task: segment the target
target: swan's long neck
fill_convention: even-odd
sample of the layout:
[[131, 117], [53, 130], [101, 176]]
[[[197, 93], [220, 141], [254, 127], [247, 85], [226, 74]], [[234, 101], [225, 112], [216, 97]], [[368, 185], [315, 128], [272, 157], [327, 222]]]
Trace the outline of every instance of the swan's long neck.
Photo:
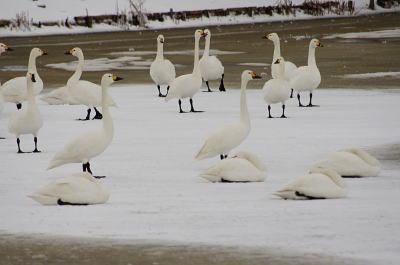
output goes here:
[[374, 167], [380, 167], [381, 165], [379, 161], [375, 158], [370, 155], [366, 152], [360, 149], [347, 149], [344, 151], [350, 152], [356, 155], [362, 159], [364, 161], [370, 165]]
[[31, 52], [28, 63], [28, 72], [31, 73], [37, 74], [36, 61], [37, 56], [36, 56]]
[[247, 104], [246, 94], [246, 90], [247, 84], [249, 80], [244, 78], [242, 78], [241, 86], [240, 105], [240, 117], [241, 121], [245, 123], [248, 126], [250, 126], [250, 121]]
[[205, 45], [204, 52], [202, 57], [208, 57], [209, 55], [210, 46], [210, 42], [211, 36], [209, 35], [206, 36]]
[[72, 86], [76, 84], [80, 79], [82, 74], [84, 63], [84, 57], [85, 56], [82, 55], [78, 56], [78, 64], [74, 73], [68, 80], [67, 82], [67, 86]]
[[163, 43], [159, 42], [157, 44], [157, 51], [156, 60], [162, 60], [164, 59], [163, 54]]
[[195, 44], [194, 59], [194, 63], [193, 74], [197, 76], [201, 75], [200, 74], [200, 71], [198, 63], [199, 61], [199, 39], [195, 39]]
[[27, 80], [27, 94], [28, 108], [31, 109], [37, 107], [36, 104], [34, 96], [34, 90], [32, 81]]
[[315, 66], [316, 68], [316, 65], [315, 52], [316, 48], [311, 46], [309, 47], [308, 62], [308, 66]]
[[103, 117], [102, 119], [103, 123], [103, 127], [105, 132], [107, 136], [112, 138], [113, 134], [113, 121], [109, 111], [108, 98], [108, 87], [109, 85], [103, 83], [103, 81], [101, 85], [102, 89], [102, 107]]
[[277, 73], [278, 77], [276, 78], [283, 80], [281, 79], [285, 79], [285, 75], [284, 77], [285, 71], [285, 64], [286, 63], [282, 62], [280, 63], [279, 63], [278, 67], [278, 71]]
[[280, 41], [281, 40], [277, 39], [273, 41], [274, 45], [273, 59], [275, 59], [279, 57], [281, 57], [280, 42]]

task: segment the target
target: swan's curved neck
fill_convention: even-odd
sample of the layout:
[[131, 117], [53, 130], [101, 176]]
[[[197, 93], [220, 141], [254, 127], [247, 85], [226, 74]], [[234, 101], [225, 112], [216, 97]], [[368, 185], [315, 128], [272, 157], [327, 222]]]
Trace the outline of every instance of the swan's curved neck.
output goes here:
[[109, 111], [108, 98], [108, 89], [109, 85], [105, 84], [102, 82], [101, 86], [102, 88], [102, 105], [103, 119], [102, 117], [104, 131], [105, 131], [107, 136], [110, 137], [114, 136], [113, 135], [113, 121]]
[[315, 47], [311, 47], [310, 45], [309, 49], [308, 60], [308, 66], [316, 66], [315, 52], [316, 48]]
[[240, 117], [241, 121], [245, 123], [248, 126], [250, 126], [250, 121], [247, 104], [246, 94], [246, 90], [247, 84], [249, 80], [244, 78], [242, 78], [241, 85], [240, 105]]
[[36, 104], [34, 96], [34, 92], [33, 83], [31, 81], [27, 80], [27, 94], [28, 108], [31, 108], [36, 107]]
[[199, 61], [199, 39], [195, 39], [195, 43], [194, 58], [194, 63], [193, 74], [196, 75], [200, 75], [200, 71], [198, 63]]
[[331, 171], [324, 173], [326, 174], [330, 177], [332, 181], [340, 187], [342, 188], [346, 188], [346, 184], [344, 180], [340, 175], [335, 172], [332, 172]]
[[157, 51], [156, 60], [162, 60], [164, 59], [163, 54], [163, 43], [159, 42], [157, 44]]
[[206, 57], [209, 56], [210, 45], [210, 41], [211, 37], [209, 34], [207, 37], [206, 35], [205, 45], [204, 52], [202, 57]]
[[28, 72], [32, 73], [37, 74], [36, 61], [37, 56], [36, 56], [32, 53], [31, 53], [29, 58], [28, 65]]
[[273, 41], [274, 45], [273, 59], [275, 59], [279, 57], [281, 57], [280, 42], [280, 41], [281, 40], [277, 39]]
[[281, 62], [280, 64], [279, 62], [277, 75], [278, 77], [276, 78], [281, 79], [285, 79], [285, 75], [284, 77], [285, 71], [285, 66], [284, 62]]
[[84, 63], [84, 57], [85, 56], [81, 55], [79, 56], [78, 57], [78, 64], [74, 73], [68, 80], [67, 82], [67, 86], [70, 86], [68, 87], [75, 85], [80, 79], [82, 74]]

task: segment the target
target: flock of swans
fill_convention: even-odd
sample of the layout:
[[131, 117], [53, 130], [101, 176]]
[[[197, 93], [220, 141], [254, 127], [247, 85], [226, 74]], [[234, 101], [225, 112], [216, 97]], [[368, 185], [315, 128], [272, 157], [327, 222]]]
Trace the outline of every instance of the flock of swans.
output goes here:
[[[55, 181], [28, 196], [44, 205], [82, 205], [104, 203], [109, 199], [109, 192], [99, 179], [105, 176], [93, 176], [89, 161], [104, 152], [112, 141], [114, 129], [109, 107], [117, 105], [108, 93], [108, 89], [113, 82], [123, 79], [113, 74], [103, 74], [100, 85], [80, 79], [83, 71], [84, 57], [82, 49], [76, 47], [65, 53], [79, 58], [76, 70], [68, 80], [66, 86], [56, 89], [41, 98], [49, 104], [75, 104], [87, 106], [87, 114], [83, 120], [90, 120], [91, 108], [96, 112], [92, 119], [102, 119], [101, 127], [79, 135], [68, 143], [53, 158], [48, 165], [48, 169], [71, 163], [81, 163], [84, 171]], [[249, 152], [239, 152], [229, 158], [230, 151], [240, 145], [249, 135], [251, 128], [246, 96], [246, 88], [249, 81], [262, 78], [254, 72], [246, 69], [241, 75], [240, 100], [240, 119], [224, 125], [209, 133], [194, 159], [199, 160], [219, 156], [220, 160], [213, 166], [201, 172], [199, 176], [212, 182], [257, 182], [264, 181], [267, 175], [267, 168], [260, 158]], [[310, 165], [308, 174], [297, 177], [273, 194], [286, 199], [316, 199], [339, 198], [346, 196], [346, 185], [343, 178], [350, 177], [369, 177], [378, 175], [381, 166], [379, 161], [361, 149], [347, 149], [330, 154], [327, 158]], [[157, 36], [157, 55], [150, 68], [150, 76], [157, 87], [159, 97], [165, 97], [165, 102], [177, 97], [180, 113], [184, 113], [182, 106], [182, 99], [189, 98], [190, 112], [203, 112], [194, 109], [193, 98], [205, 80], [208, 92], [212, 92], [207, 81], [220, 80], [219, 91], [226, 91], [224, 84], [224, 68], [218, 57], [209, 55], [211, 35], [210, 30], [197, 29], [194, 34], [194, 57], [193, 72], [176, 77], [175, 67], [171, 61], [164, 58], [163, 47], [165, 40], [163, 35]], [[270, 110], [272, 104], [282, 103], [282, 113], [281, 118], [285, 118], [285, 103], [296, 90], [299, 107], [304, 107], [300, 100], [300, 93], [308, 91], [310, 96], [308, 107], [312, 107], [312, 93], [320, 85], [321, 77], [315, 58], [315, 49], [323, 46], [319, 40], [313, 39], [309, 43], [308, 65], [299, 67], [283, 58], [280, 49], [280, 41], [276, 32], [262, 36], [274, 42], [274, 50], [271, 68], [271, 79], [266, 82], [262, 89], [262, 97], [268, 105], [268, 117], [272, 118]], [[18, 153], [24, 153], [20, 147], [20, 135], [33, 134], [35, 147], [34, 152], [40, 152], [37, 147], [38, 133], [44, 123], [34, 97], [43, 90], [43, 83], [36, 69], [36, 58], [48, 53], [38, 48], [32, 48], [29, 58], [27, 76], [13, 78], [2, 85], [0, 91], [0, 115], [3, 107], [3, 101], [17, 104], [17, 111], [11, 116], [8, 130], [16, 136], [18, 149]], [[199, 59], [199, 46], [201, 38], [205, 38], [205, 48], [201, 59]], [[0, 43], [0, 53], [12, 50], [8, 46]], [[166, 86], [165, 95], [161, 91], [161, 86]], [[102, 113], [97, 109], [101, 107]]]

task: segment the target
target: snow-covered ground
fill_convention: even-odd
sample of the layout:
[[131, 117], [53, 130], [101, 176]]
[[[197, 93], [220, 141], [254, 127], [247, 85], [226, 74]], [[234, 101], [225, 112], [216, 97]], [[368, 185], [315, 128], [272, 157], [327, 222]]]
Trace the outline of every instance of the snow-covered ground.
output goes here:
[[[216, 158], [193, 163], [193, 157], [209, 131], [221, 124], [237, 119], [239, 114], [239, 90], [230, 90], [226, 93], [198, 93], [194, 99], [195, 108], [207, 112], [179, 114], [176, 99], [167, 103], [156, 97], [156, 88], [152, 85], [127, 85], [110, 88], [110, 92], [120, 107], [111, 109], [115, 124], [115, 135], [111, 146], [91, 163], [94, 173], [108, 176], [103, 181], [110, 188], [111, 198], [107, 204], [83, 207], [44, 207], [25, 196], [52, 180], [81, 170], [81, 164], [66, 165], [50, 171], [45, 170], [51, 158], [69, 140], [79, 134], [100, 125], [100, 121], [79, 122], [73, 119], [85, 116], [86, 110], [81, 106], [51, 106], [39, 103], [45, 122], [39, 137], [40, 154], [17, 154], [15, 138], [7, 133], [6, 125], [15, 105], [7, 104], [0, 122], [0, 136], [7, 136], [0, 143], [1, 164], [0, 169], [0, 233], [35, 233], [49, 235], [160, 241], [215, 244], [225, 246], [275, 248], [284, 251], [295, 251], [365, 259], [377, 264], [397, 264], [400, 256], [400, 214], [398, 207], [400, 192], [399, 163], [383, 161], [383, 169], [377, 178], [348, 179], [348, 197], [334, 200], [286, 201], [274, 197], [271, 193], [286, 183], [295, 175], [306, 173], [308, 165], [332, 151], [349, 147], [359, 147], [369, 150], [399, 142], [400, 120], [396, 115], [400, 110], [400, 90], [320, 90], [315, 93], [314, 102], [320, 108], [298, 108], [294, 99], [287, 104], [287, 119], [267, 119], [265, 105], [260, 95], [260, 88], [247, 91], [252, 130], [246, 141], [238, 149], [255, 153], [269, 166], [269, 175], [264, 183], [210, 184], [197, 176], [201, 171], [216, 162]], [[23, 136], [22, 150], [33, 150], [32, 136]], [[281, 107], [273, 105], [274, 116], [280, 115]], [[188, 109], [188, 103], [184, 101], [184, 108]]]

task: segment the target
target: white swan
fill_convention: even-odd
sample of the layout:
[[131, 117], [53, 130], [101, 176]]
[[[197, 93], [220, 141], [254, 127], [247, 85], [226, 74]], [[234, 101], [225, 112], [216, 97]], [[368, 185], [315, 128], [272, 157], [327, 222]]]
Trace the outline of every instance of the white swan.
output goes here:
[[[268, 39], [272, 41], [274, 45], [274, 49], [272, 62], [271, 67], [271, 74], [273, 78], [278, 78], [278, 73], [279, 69], [280, 68], [273, 64], [275, 62], [277, 58], [282, 57], [281, 55], [280, 44], [280, 39], [277, 33], [271, 33], [263, 36], [263, 38]], [[285, 74], [284, 76], [287, 81], [289, 81], [293, 73], [293, 71], [297, 69], [297, 66], [293, 63], [289, 61], [285, 61]], [[290, 97], [292, 98], [293, 90], [292, 88]]]
[[[101, 86], [91, 82], [84, 80], [79, 80], [82, 74], [84, 63], [84, 57], [83, 52], [80, 48], [76, 47], [64, 53], [72, 55], [78, 58], [78, 64], [76, 70], [72, 76], [68, 79], [67, 84], [68, 90], [70, 95], [75, 103], [82, 105], [86, 105], [88, 109], [86, 118], [78, 120], [89, 120], [90, 118], [91, 108], [94, 108], [96, 113], [93, 119], [102, 119], [102, 115], [96, 108], [102, 105], [102, 90]], [[116, 104], [110, 96], [107, 96], [108, 106], [115, 106]]]
[[259, 158], [253, 154], [246, 152], [238, 152], [232, 157], [222, 160], [218, 161], [217, 164], [203, 171], [199, 176], [208, 180], [212, 182], [257, 182], [264, 181], [266, 177], [267, 173], [267, 168], [263, 162]]
[[[17, 77], [7, 81], [2, 85], [3, 93], [4, 98], [6, 102], [11, 102], [16, 104], [18, 109], [20, 109], [23, 101], [27, 100], [27, 84], [26, 77], [24, 76], [22, 77]], [[33, 48], [30, 53], [28, 64], [28, 73], [34, 74], [36, 81], [34, 85], [34, 94], [37, 95], [42, 91], [43, 87], [43, 82], [40, 77], [37, 71], [36, 64], [36, 58], [43, 55], [47, 55], [46, 52], [38, 48]]]
[[49, 104], [50, 105], [77, 105], [78, 103], [70, 94], [67, 86], [64, 86], [53, 90], [40, 98], [43, 101]]
[[123, 79], [111, 74], [104, 74], [101, 79], [102, 95], [102, 106], [103, 116], [101, 128], [90, 131], [80, 135], [70, 142], [60, 151], [54, 156], [48, 167], [50, 169], [69, 163], [82, 163], [84, 172], [88, 172], [92, 174], [89, 163], [90, 159], [99, 155], [108, 147], [112, 140], [114, 131], [113, 121], [109, 111], [108, 100], [107, 102], [108, 95], [107, 90], [110, 85], [115, 81]]
[[312, 170], [309, 174], [295, 177], [292, 181], [274, 193], [274, 195], [278, 196], [284, 199], [328, 199], [345, 197], [347, 192], [346, 185], [344, 181], [338, 173], [332, 170], [328, 169], [320, 168]]
[[209, 56], [211, 34], [210, 30], [206, 29], [204, 31], [205, 41], [205, 45], [204, 52], [201, 59], [199, 61], [199, 68], [203, 79], [206, 83], [208, 90], [207, 92], [212, 92], [212, 90], [210, 89], [208, 81], [216, 80], [221, 79], [220, 85], [219, 87], [219, 91], [226, 91], [224, 85], [224, 68], [220, 60], [215, 56]]
[[108, 190], [105, 185], [88, 173], [87, 172], [83, 172], [59, 179], [48, 184], [28, 196], [42, 205], [79, 205], [100, 204], [104, 203], [108, 200], [110, 195]]
[[224, 125], [209, 134], [203, 145], [195, 156], [195, 160], [199, 160], [220, 155], [221, 160], [227, 157], [229, 152], [243, 142], [247, 137], [250, 131], [250, 119], [247, 106], [246, 95], [246, 89], [248, 81], [254, 79], [260, 79], [261, 77], [256, 75], [255, 73], [249, 70], [247, 70], [242, 72], [241, 79], [240, 111], [240, 120], [230, 123]]
[[[1, 115], [3, 111], [4, 105], [4, 99], [2, 91], [1, 82], [0, 85], [0, 117], [1, 119]], [[5, 52], [10, 51], [14, 50], [12, 49], [7, 45], [3, 43], [0, 43], [0, 55]], [[5, 139], [2, 137], [0, 137], [0, 139]]]
[[176, 75], [175, 68], [169, 59], [164, 59], [163, 52], [163, 45], [165, 40], [163, 35], [159, 35], [157, 38], [157, 54], [155, 59], [152, 63], [150, 67], [150, 75], [152, 79], [157, 86], [159, 94], [157, 95], [160, 97], [165, 97], [166, 95], [162, 95], [160, 88], [161, 85], [167, 85], [167, 94], [169, 90], [171, 82], [175, 79]]
[[284, 75], [286, 70], [285, 69], [286, 65], [284, 59], [279, 56], [273, 64], [280, 67], [279, 68], [276, 74], [277, 74], [275, 79], [271, 79], [266, 82], [263, 87], [263, 99], [267, 102], [268, 106], [268, 110], [269, 118], [272, 118], [270, 110], [271, 110], [271, 104], [282, 103], [282, 114], [279, 118], [286, 118], [285, 113], [285, 102], [289, 99], [291, 92], [290, 83], [286, 80]]
[[201, 37], [205, 33], [200, 29], [196, 30], [194, 35], [195, 37], [194, 63], [193, 72], [190, 74], [182, 75], [174, 79], [172, 83], [169, 91], [165, 99], [167, 101], [174, 98], [178, 98], [179, 107], [180, 109], [180, 113], [184, 113], [181, 107], [181, 99], [190, 98], [190, 102], [191, 108], [190, 112], [202, 112], [194, 110], [193, 103], [193, 97], [198, 91], [201, 87], [202, 83], [201, 73], [200, 72], [198, 63], [199, 61], [199, 41]]
[[290, 82], [291, 87], [297, 92], [297, 96], [299, 107], [303, 107], [300, 100], [300, 92], [309, 91], [310, 93], [310, 100], [307, 106], [308, 107], [318, 106], [312, 104], [312, 94], [314, 90], [318, 87], [321, 81], [321, 76], [316, 63], [315, 55], [315, 51], [316, 47], [324, 47], [318, 39], [312, 39], [309, 44], [308, 65], [297, 68], [293, 73]]
[[370, 177], [377, 176], [381, 168], [380, 162], [375, 158], [370, 155], [366, 152], [360, 149], [347, 149], [331, 153], [326, 159], [317, 162], [311, 165], [310, 169], [317, 167], [321, 167], [328, 168], [334, 170], [344, 178], [349, 177]]
[[42, 126], [43, 122], [42, 117], [38, 108], [35, 101], [34, 92], [34, 87], [33, 85], [36, 81], [36, 77], [34, 73], [28, 73], [25, 79], [27, 83], [27, 96], [28, 102], [26, 107], [17, 110], [11, 117], [9, 121], [9, 131], [15, 135], [17, 139], [18, 153], [23, 153], [20, 148], [20, 135], [28, 134], [32, 134], [34, 136], [34, 140], [35, 148], [33, 152], [42, 152], [37, 149], [37, 138], [38, 132]]

